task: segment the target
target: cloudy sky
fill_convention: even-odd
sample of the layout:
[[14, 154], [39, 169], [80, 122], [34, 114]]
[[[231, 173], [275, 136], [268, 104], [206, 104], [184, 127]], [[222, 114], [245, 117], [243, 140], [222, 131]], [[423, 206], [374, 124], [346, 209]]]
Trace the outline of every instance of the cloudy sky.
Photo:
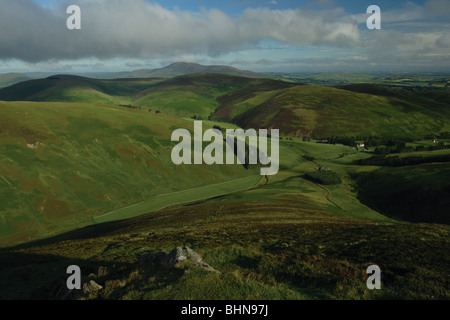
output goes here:
[[[317, 71], [443, 71], [450, 72], [450, 0], [397, 1], [375, 0], [230, 0], [167, 0], [161, 1], [139, 0], [0, 0], [0, 73], [13, 72], [88, 72], [121, 71], [160, 67], [176, 61], [229, 65], [243, 69], [258, 71], [306, 72]], [[381, 9], [381, 30], [367, 30], [366, 21], [370, 15], [365, 12], [369, 5], [378, 5]], [[67, 30], [67, 7], [74, 4], [81, 8], [81, 30]]]

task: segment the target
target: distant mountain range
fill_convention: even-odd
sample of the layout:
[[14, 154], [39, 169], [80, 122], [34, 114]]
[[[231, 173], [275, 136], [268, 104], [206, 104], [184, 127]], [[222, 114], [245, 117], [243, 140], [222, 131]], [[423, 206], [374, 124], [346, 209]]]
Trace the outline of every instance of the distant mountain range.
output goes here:
[[[151, 78], [158, 77], [169, 78], [184, 75], [203, 73], [209, 74], [213, 73], [230, 75], [255, 78], [275, 78], [275, 76], [243, 70], [228, 66], [216, 65], [206, 66], [194, 63], [177, 62], [161, 68], [151, 69], [141, 69], [132, 71], [116, 72], [73, 74], [76, 75], [99, 79], [112, 79]], [[7, 73], [5, 74], [0, 74], [0, 88], [6, 87], [25, 81], [35, 79], [40, 79], [48, 77], [52, 75], [51, 73], [33, 74], [28, 75], [19, 73]]]
[[178, 62], [161, 68], [153, 69], [142, 69], [129, 72], [107, 73], [97, 75], [96, 77], [108, 79], [115, 78], [139, 78], [162, 77], [171, 77], [201, 73], [214, 73], [256, 78], [261, 77], [268, 77], [267, 75], [250, 71], [242, 70], [233, 67], [217, 65], [206, 66], [194, 63]]

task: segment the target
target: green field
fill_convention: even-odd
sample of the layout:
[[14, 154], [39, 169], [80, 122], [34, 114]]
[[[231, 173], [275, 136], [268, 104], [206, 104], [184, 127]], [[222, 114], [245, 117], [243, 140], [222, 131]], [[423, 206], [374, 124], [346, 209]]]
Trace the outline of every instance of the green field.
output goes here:
[[292, 81], [311, 84], [332, 86], [339, 85], [368, 84], [375, 84], [393, 88], [405, 88], [417, 90], [428, 90], [432, 89], [443, 90], [448, 90], [450, 80], [447, 73], [414, 73], [412, 72], [400, 74], [361, 73], [341, 72], [332, 73], [328, 72], [322, 73], [288, 74], [277, 75], [273, 74], [274, 78], [279, 78], [288, 81]]
[[156, 211], [171, 206], [211, 198], [256, 187], [261, 178], [262, 177], [258, 175], [257, 175], [247, 177], [215, 184], [163, 194], [145, 200], [129, 207], [123, 208], [107, 213], [99, 215], [94, 217], [95, 222], [99, 223], [130, 218], [150, 212]]

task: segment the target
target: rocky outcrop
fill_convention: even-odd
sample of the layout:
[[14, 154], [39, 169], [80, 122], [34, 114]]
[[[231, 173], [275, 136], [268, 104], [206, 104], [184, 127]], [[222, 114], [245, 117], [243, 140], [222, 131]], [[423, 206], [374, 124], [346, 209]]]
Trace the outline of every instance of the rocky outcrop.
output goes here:
[[83, 283], [82, 289], [84, 295], [87, 295], [93, 292], [96, 292], [102, 289], [103, 287], [95, 282], [94, 280], [90, 280], [87, 282]]
[[177, 247], [173, 249], [170, 253], [162, 252], [154, 253], [150, 253], [143, 255], [139, 260], [144, 263], [148, 262], [157, 263], [169, 267], [183, 267], [188, 269], [190, 267], [199, 267], [205, 270], [213, 272], [220, 272], [215, 269], [203, 261], [199, 254], [195, 252], [195, 251], [188, 247], [184, 246], [185, 247]]
[[94, 293], [104, 288], [95, 282], [95, 281], [86, 277], [82, 277], [81, 288], [80, 290], [74, 289], [70, 290], [68, 289], [65, 281], [59, 281], [55, 286], [50, 293], [50, 297], [53, 299], [62, 300], [73, 300], [80, 299], [87, 296], [92, 293]]

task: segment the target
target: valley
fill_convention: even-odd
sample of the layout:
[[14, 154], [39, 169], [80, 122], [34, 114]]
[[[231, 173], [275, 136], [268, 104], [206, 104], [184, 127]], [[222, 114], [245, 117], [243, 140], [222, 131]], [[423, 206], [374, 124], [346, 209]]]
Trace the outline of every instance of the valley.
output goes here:
[[[41, 79], [28, 80], [0, 89], [0, 260], [0, 298], [5, 299], [61, 299], [67, 265], [77, 264], [104, 289], [76, 298], [89, 299], [360, 299], [448, 299], [450, 295], [449, 271], [450, 233], [448, 210], [450, 196], [449, 161], [450, 102], [448, 90], [409, 90], [374, 84], [354, 84], [331, 87], [265, 78], [249, 74], [199, 73], [185, 74], [186, 70], [198, 70], [198, 66], [176, 65], [179, 75], [169, 77], [161, 71], [148, 78], [97, 79], [68, 75], [56, 75]], [[204, 129], [280, 129], [280, 169], [275, 176], [260, 176], [260, 167], [249, 165], [176, 165], [171, 161], [172, 132], [179, 128], [191, 129], [195, 121], [202, 121]], [[143, 255], [172, 249], [177, 246], [190, 246], [220, 273], [212, 273], [198, 268], [166, 267], [140, 261]], [[365, 269], [372, 264], [379, 264], [383, 275], [383, 290], [367, 290]]]

